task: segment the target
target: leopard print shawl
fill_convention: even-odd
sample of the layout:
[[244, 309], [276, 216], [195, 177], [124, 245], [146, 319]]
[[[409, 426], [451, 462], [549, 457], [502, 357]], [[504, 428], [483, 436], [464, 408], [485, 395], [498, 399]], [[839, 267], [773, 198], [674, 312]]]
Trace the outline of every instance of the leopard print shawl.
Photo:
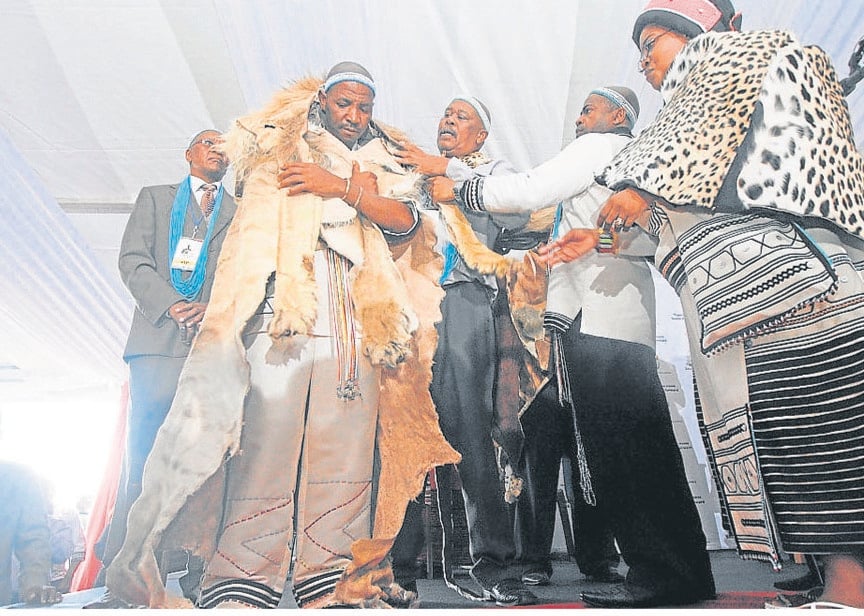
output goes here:
[[598, 179], [615, 191], [630, 185], [659, 196], [677, 206], [692, 205], [715, 209], [734, 162], [741, 170], [730, 177], [737, 208], [769, 208], [797, 215], [822, 218], [859, 237], [864, 237], [862, 159], [854, 144], [848, 109], [828, 56], [818, 48], [801, 46], [790, 32], [778, 31], [755, 31], [743, 33], [709, 33], [692, 40], [679, 54], [664, 81], [661, 92], [666, 103], [656, 119], [622, 151]]

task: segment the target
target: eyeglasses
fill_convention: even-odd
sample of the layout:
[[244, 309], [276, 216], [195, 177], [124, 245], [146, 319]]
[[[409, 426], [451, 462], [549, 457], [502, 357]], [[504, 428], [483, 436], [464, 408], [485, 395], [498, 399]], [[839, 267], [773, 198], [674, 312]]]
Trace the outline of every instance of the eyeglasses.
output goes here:
[[645, 41], [640, 47], [639, 66], [643, 63], [653, 51], [655, 47], [658, 40], [667, 34], [671, 34], [671, 31], [667, 31], [665, 32]]
[[215, 146], [218, 142], [212, 139], [201, 139], [203, 140], [196, 141], [192, 143], [192, 147], [193, 147], [198, 144], [202, 144], [206, 146], [207, 148], [211, 148]]

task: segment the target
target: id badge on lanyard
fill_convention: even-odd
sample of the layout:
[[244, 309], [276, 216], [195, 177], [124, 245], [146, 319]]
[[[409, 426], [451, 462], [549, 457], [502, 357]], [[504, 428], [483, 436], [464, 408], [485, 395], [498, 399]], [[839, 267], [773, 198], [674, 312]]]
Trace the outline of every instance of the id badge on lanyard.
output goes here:
[[171, 263], [171, 268], [186, 271], [193, 271], [199, 258], [203, 244], [203, 240], [187, 237], [181, 237], [177, 244]]

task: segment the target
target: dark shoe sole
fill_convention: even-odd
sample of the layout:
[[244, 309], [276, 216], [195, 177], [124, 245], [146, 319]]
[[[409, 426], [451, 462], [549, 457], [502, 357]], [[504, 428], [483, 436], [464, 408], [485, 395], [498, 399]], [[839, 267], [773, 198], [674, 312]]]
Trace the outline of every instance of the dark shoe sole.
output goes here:
[[626, 609], [684, 605], [688, 605], [715, 598], [717, 595], [707, 595], [699, 596], [688, 593], [659, 593], [655, 594], [649, 591], [641, 590], [635, 593], [622, 585], [606, 591], [588, 591], [581, 593], [580, 597], [585, 604], [591, 607]]

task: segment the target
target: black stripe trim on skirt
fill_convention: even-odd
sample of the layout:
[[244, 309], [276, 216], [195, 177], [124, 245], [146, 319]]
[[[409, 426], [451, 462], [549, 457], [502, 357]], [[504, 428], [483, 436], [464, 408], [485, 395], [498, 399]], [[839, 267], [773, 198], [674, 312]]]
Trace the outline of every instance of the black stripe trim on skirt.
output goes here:
[[323, 596], [334, 592], [336, 584], [343, 574], [343, 569], [335, 569], [306, 579], [294, 585], [294, 594], [297, 604], [301, 607]]
[[198, 606], [205, 609], [212, 608], [226, 601], [234, 601], [257, 608], [272, 609], [276, 608], [281, 598], [281, 593], [278, 593], [273, 589], [263, 584], [249, 580], [237, 579], [230, 579], [216, 584], [203, 590], [198, 602]]

